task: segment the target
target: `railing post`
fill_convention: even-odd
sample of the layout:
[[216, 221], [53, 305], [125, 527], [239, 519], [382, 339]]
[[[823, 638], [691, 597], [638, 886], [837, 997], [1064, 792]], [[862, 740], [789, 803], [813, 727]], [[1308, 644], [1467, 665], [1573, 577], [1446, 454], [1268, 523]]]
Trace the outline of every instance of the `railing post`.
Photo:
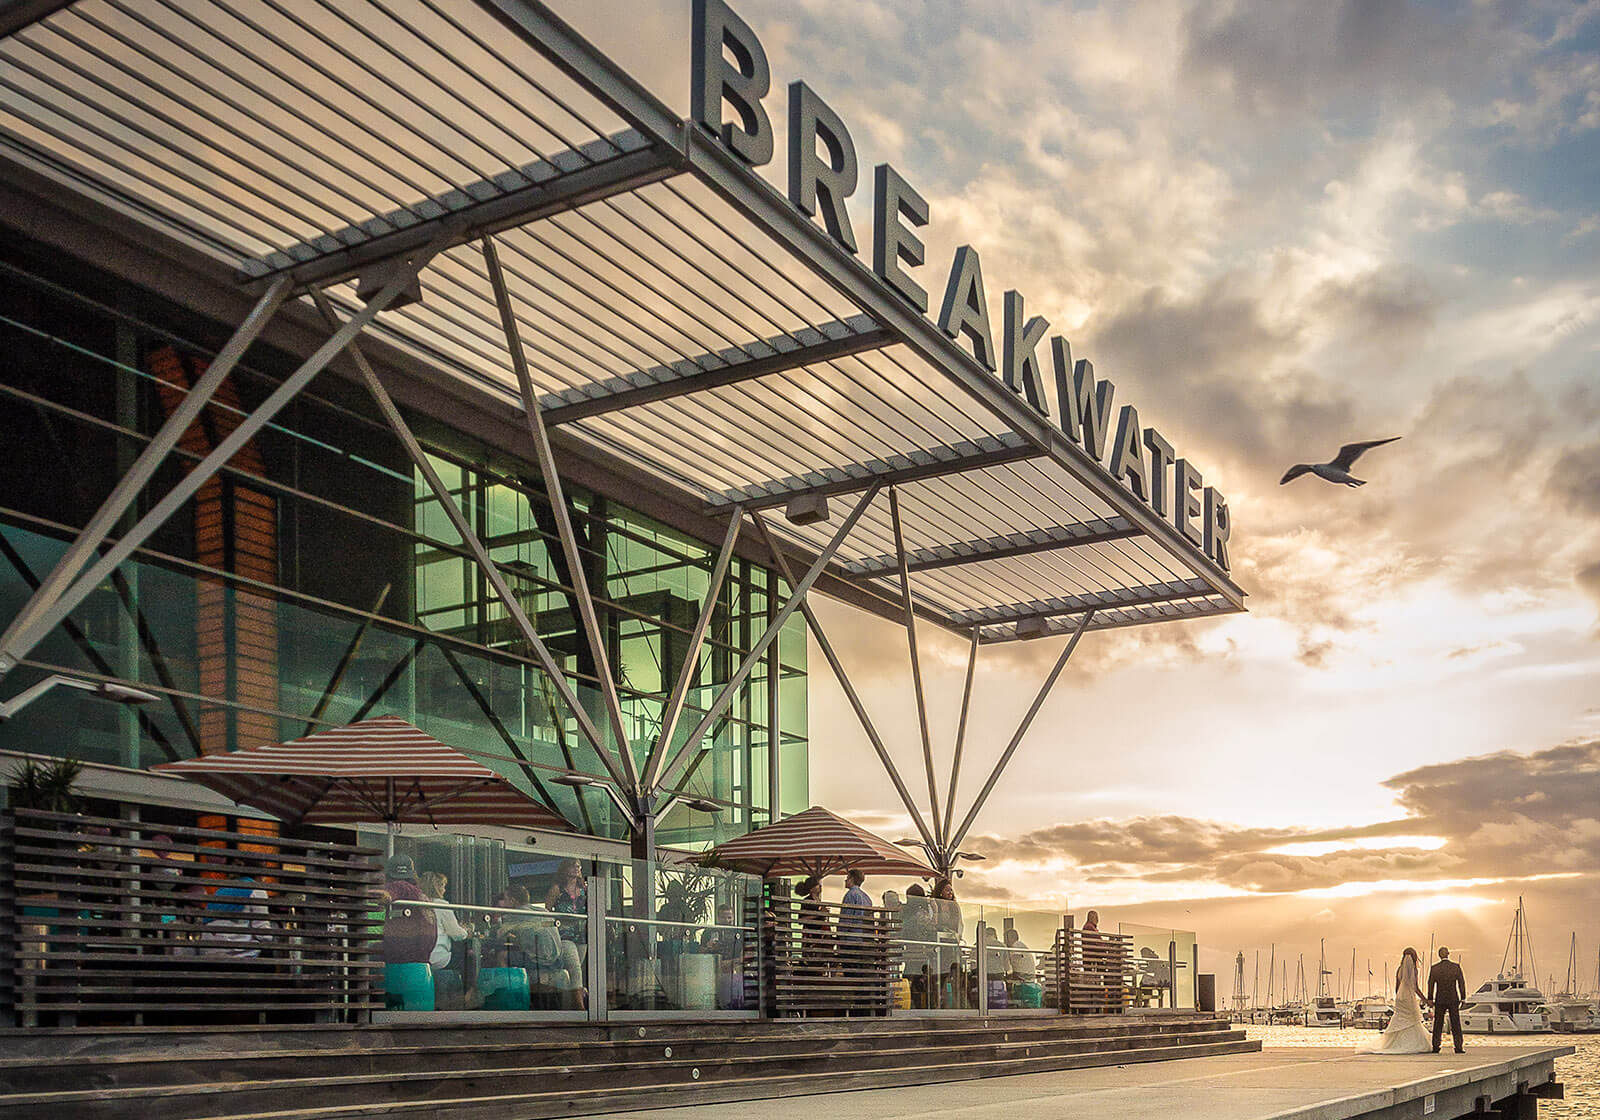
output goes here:
[[[764, 996], [765, 956], [766, 948], [763, 933], [763, 912], [760, 880], [754, 880], [755, 890], [746, 894], [747, 915], [746, 922], [747, 936], [753, 939], [754, 953], [755, 997], [755, 1008], [758, 1018], [767, 1018], [767, 1011]], [[751, 994], [750, 977], [745, 961], [745, 955], [741, 953], [741, 999], [748, 1004]]]
[[608, 930], [606, 924], [606, 880], [596, 873], [588, 877], [587, 900], [588, 940], [587, 944], [589, 987], [587, 1006], [587, 1019], [592, 1022], [602, 1022], [608, 1019], [608, 955], [606, 949]]
[[986, 1016], [989, 1011], [989, 999], [987, 973], [989, 929], [985, 921], [980, 917], [976, 930], [977, 953], [978, 1009], [981, 1015]]
[[1169, 948], [1168, 961], [1169, 965], [1168, 982], [1168, 997], [1169, 1009], [1176, 1009], [1176, 941], [1169, 938]]
[[1062, 943], [1063, 949], [1060, 965], [1060, 979], [1061, 987], [1060, 1000], [1063, 1013], [1071, 1014], [1072, 1008], [1072, 989], [1074, 924], [1072, 914], [1064, 915]]

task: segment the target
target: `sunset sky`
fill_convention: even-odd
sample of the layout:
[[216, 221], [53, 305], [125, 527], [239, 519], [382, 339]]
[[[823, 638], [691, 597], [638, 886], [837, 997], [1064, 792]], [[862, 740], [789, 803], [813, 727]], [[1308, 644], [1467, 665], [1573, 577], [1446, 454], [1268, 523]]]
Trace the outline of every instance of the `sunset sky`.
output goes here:
[[[1229, 500], [1233, 576], [1249, 595], [1245, 614], [1089, 634], [964, 843], [985, 857], [957, 885], [963, 900], [1194, 929], [1226, 995], [1235, 952], [1311, 956], [1325, 938], [1332, 967], [1395, 961], [1402, 947], [1444, 941], [1464, 957], [1470, 985], [1496, 970], [1518, 896], [1529, 903], [1541, 983], [1564, 983], [1569, 935], [1578, 932], [1581, 987], [1595, 986], [1600, 925], [1600, 112], [1600, 0], [1117, 0], [733, 0], [766, 47], [774, 90], [765, 101], [780, 155], [759, 172], [786, 188], [786, 85], [800, 78], [848, 124], [861, 170], [849, 217], [870, 258], [872, 167], [889, 162], [929, 204], [926, 263], [912, 274], [937, 305], [957, 246], [978, 249], [996, 338], [1010, 288], [1156, 428]], [[824, 660], [813, 649], [810, 685], [810, 798], [894, 839], [914, 829]], [[690, 0], [551, 0], [559, 13], [682, 116], [689, 116]], [[926, 791], [904, 628], [824, 599], [817, 608], [912, 790]], [[176, 211], [222, 239], [272, 237], [315, 222], [260, 198], [225, 221], [224, 191], [343, 152], [342, 132], [305, 118], [318, 150], [282, 129], [255, 160], [218, 155], [216, 200], [188, 198], [194, 175], [174, 173]], [[1059, 638], [986, 646], [980, 660], [957, 811], [962, 817], [1061, 648]], [[962, 636], [923, 625], [923, 657], [941, 797], [948, 784], [967, 649]], [[742, 454], [765, 421], [792, 437], [805, 470], [815, 418], [778, 393], [745, 424], [662, 429], [685, 464], [709, 447]], [[510, 371], [483, 356], [473, 310], [451, 286], [448, 301], [405, 314], [425, 346], [491, 378]], [[1400, 437], [1357, 463], [1363, 489], [1279, 478], [1291, 464], [1330, 459], [1344, 442]], [[416, 143], [487, 144], [399, 80], [391, 92], [427, 112], [394, 117]], [[686, 321], [699, 315], [587, 245], [607, 266], [560, 282], [645, 292]], [[519, 80], [475, 46], [460, 63], [514, 111]], [[455, 89], [453, 102], [482, 116], [496, 150], [533, 141]], [[714, 268], [678, 252], [713, 319], [720, 315]], [[405, 162], [384, 124], [349, 116], [350, 134]], [[383, 29], [346, 59], [380, 84]], [[390, 188], [325, 186], [329, 215]], [[81, 11], [37, 36], [110, 35]], [[598, 343], [555, 323], [559, 364]], [[654, 452], [655, 430], [602, 444]], [[439, 149], [462, 175], [482, 159]], [[829, 408], [848, 415], [856, 400], [831, 389]], [[25, 35], [12, 52], [46, 55]]]
[[[1469, 969], [1497, 966], [1517, 894], [1527, 893], [1544, 973], [1564, 970], [1568, 932], [1576, 928], [1591, 984], [1600, 925], [1600, 629], [1600, 271], [1600, 4], [1403, 4], [1398, 2], [1025, 4], [740, 0], [773, 63], [773, 121], [782, 129], [782, 86], [801, 76], [845, 118], [865, 168], [889, 160], [931, 203], [923, 286], [938, 291], [956, 244], [980, 248], [992, 310], [1012, 286], [1224, 489], [1234, 509], [1235, 578], [1250, 594], [1248, 615], [1089, 636], [968, 841], [989, 860], [961, 884], [966, 899], [1048, 900], [1197, 929], [1225, 992], [1233, 951], [1267, 946], [1381, 959], [1433, 933], [1467, 951]], [[812, 798], [895, 836], [908, 824], [819, 656], [812, 679]], [[564, 14], [680, 111], [687, 113], [688, 2], [638, 9], [633, 3], [563, 4]], [[915, 788], [923, 786], [903, 631], [830, 602], [822, 613]], [[963, 789], [973, 793], [1060, 646], [1041, 642], [984, 650]], [[936, 741], [947, 769], [966, 650], [961, 639], [925, 630]], [[1290, 463], [1330, 458], [1342, 441], [1404, 435], [1361, 462], [1362, 491], [1278, 478]], [[850, 204], [858, 229], [867, 230], [869, 190]]]
[[[848, 122], [864, 167], [891, 161], [931, 203], [924, 285], [937, 291], [955, 244], [980, 246], [992, 308], [1012, 285], [1202, 467], [1234, 506], [1235, 577], [1251, 595], [1248, 615], [1088, 637], [967, 843], [990, 859], [962, 882], [963, 898], [1055, 901], [1197, 930], [1225, 993], [1235, 949], [1314, 953], [1324, 935], [1336, 962], [1380, 960], [1433, 935], [1466, 951], [1469, 974], [1498, 965], [1518, 892], [1528, 895], [1543, 973], [1564, 973], [1568, 934], [1576, 928], [1590, 983], [1600, 925], [1600, 631], [1600, 273], [1600, 4], [1406, 5], [1402, 3], [1021, 5], [743, 0], [737, 6], [771, 54], [774, 91], [801, 76]], [[908, 823], [820, 657], [812, 659], [812, 798], [896, 836]], [[923, 786], [903, 631], [829, 602], [821, 609], [914, 788]], [[671, 3], [649, 18], [620, 18], [623, 5], [565, 5], [570, 17], [679, 110], [687, 110], [688, 4]], [[1041, 641], [983, 651], [963, 791], [970, 798], [1060, 646]], [[943, 790], [966, 643], [924, 629]], [[1329, 458], [1343, 441], [1404, 435], [1361, 462], [1365, 491], [1277, 479], [1292, 462]], [[865, 230], [870, 198], [856, 197], [850, 213]]]

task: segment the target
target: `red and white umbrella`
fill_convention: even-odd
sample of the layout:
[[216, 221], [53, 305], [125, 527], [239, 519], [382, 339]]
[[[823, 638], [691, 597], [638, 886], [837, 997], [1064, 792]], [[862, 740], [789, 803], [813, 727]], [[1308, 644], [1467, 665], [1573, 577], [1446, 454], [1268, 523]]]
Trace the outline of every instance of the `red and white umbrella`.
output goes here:
[[239, 803], [262, 809], [291, 825], [418, 821], [436, 824], [487, 824], [526, 828], [571, 829], [566, 819], [536, 802], [501, 775], [395, 716], [382, 716], [289, 741], [161, 764], [153, 768], [198, 782]]
[[901, 848], [823, 808], [815, 807], [724, 843], [705, 853], [701, 863], [767, 877], [809, 875], [819, 878], [856, 868], [864, 874], [885, 874], [933, 877], [936, 871]]

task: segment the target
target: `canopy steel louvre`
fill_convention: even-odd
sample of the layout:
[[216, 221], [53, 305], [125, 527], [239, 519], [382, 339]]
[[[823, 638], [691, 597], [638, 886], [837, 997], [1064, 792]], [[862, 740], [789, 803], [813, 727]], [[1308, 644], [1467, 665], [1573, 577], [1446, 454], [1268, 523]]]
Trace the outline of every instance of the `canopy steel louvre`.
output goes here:
[[[535, 0], [32, 0], [0, 9], [0, 162], [113, 210], [149, 238], [182, 245], [224, 268], [258, 304], [212, 365], [216, 383], [283, 303], [311, 299], [334, 334], [245, 424], [262, 424], [344, 350], [562, 695], [610, 778], [639, 853], [654, 851], [654, 823], [693, 771], [691, 756], [790, 615], [799, 610], [889, 773], [935, 867], [948, 874], [962, 840], [1085, 632], [1239, 612], [1245, 593], [1173, 521], [1114, 481], [1095, 458], [915, 310], [705, 130], [685, 122]], [[445, 488], [355, 338], [373, 334], [431, 385], [471, 389], [531, 437], [553, 507], [559, 509], [565, 455], [669, 501], [725, 539], [715, 567], [725, 572], [747, 516], [791, 593], [711, 706], [679, 740], [685, 682], [679, 681], [666, 729], [636, 767], [592, 611], [579, 612], [598, 663], [607, 719], [590, 719]], [[832, 590], [908, 627], [928, 786], [929, 819], [924, 819], [804, 596], [825, 575]], [[980, 645], [1055, 636], [1070, 638], [961, 824], [954, 814], [971, 683]], [[47, 582], [0, 636], [1, 677], [135, 540], [124, 538], [84, 576], [80, 569], [160, 463], [141, 456]], [[942, 816], [917, 654], [918, 618], [960, 633], [970, 641], [967, 689]], [[832, 496], [832, 518], [766, 521], [761, 511]], [[206, 464], [156, 506], [170, 512]], [[559, 535], [571, 558], [576, 539], [563, 517]]]
[[[856, 493], [875, 481], [899, 485], [919, 612], [957, 631], [980, 626], [984, 642], [1006, 639], [1018, 603], [1101, 603], [1092, 628], [1242, 610], [1243, 592], [1155, 515], [1082, 462], [1082, 453], [926, 321], [913, 317], [785, 200], [531, 0], [79, 0], [71, 5], [26, 4], [0, 45], [0, 141], [14, 156], [226, 261], [255, 289], [284, 274], [299, 293], [318, 285], [349, 315], [358, 307], [352, 278], [448, 229], [455, 235], [421, 275], [423, 301], [388, 312], [371, 328], [451, 376], [517, 394], [475, 237], [496, 233], [545, 420], [584, 443], [702, 498], [708, 513], [777, 504], [804, 490]], [[894, 544], [884, 510], [869, 509], [831, 573], [895, 596]], [[814, 553], [828, 528], [779, 525], [782, 538]], [[1149, 602], [1149, 588], [1166, 588], [1175, 599]]]

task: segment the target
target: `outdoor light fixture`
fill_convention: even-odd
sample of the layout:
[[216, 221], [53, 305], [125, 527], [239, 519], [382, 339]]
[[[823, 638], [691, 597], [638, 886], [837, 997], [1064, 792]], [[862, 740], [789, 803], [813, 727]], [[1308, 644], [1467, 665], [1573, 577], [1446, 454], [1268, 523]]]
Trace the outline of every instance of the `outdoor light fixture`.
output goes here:
[[721, 813], [723, 806], [712, 800], [696, 797], [679, 795], [669, 797], [657, 810], [658, 814], [664, 814], [669, 806], [675, 803], [680, 803], [691, 809], [701, 812], [710, 814]]
[[1018, 620], [1015, 625], [1015, 636], [1019, 639], [1037, 638], [1046, 634], [1047, 624], [1045, 618], [1036, 616]]
[[[574, 788], [596, 787], [603, 789], [625, 816], [632, 819], [635, 815], [611, 784], [592, 776], [574, 773], [565, 773], [549, 778], [552, 782]], [[656, 806], [652, 815], [658, 817], [663, 815], [675, 803], [681, 803], [694, 810], [707, 813], [721, 813], [723, 806], [712, 800], [681, 794], [671, 794]]]
[[10, 701], [0, 702], [0, 721], [6, 720], [51, 689], [59, 685], [89, 692], [101, 698], [122, 704], [135, 705], [153, 702], [159, 698], [156, 694], [110, 682], [94, 682], [57, 674], [52, 674], [20, 693]]
[[827, 522], [830, 515], [826, 495], [812, 493], [799, 495], [789, 500], [785, 509], [785, 516], [790, 523], [796, 526], [803, 526]]
[[552, 782], [577, 789], [589, 787], [598, 787], [606, 793], [627, 820], [634, 820], [634, 814], [614, 788], [609, 784], [592, 776], [574, 773], [564, 773], [550, 777]]
[[953, 858], [957, 860], [964, 859], [974, 861], [982, 861], [987, 860], [985, 856], [981, 854], [969, 852], [958, 852], [954, 854]]

